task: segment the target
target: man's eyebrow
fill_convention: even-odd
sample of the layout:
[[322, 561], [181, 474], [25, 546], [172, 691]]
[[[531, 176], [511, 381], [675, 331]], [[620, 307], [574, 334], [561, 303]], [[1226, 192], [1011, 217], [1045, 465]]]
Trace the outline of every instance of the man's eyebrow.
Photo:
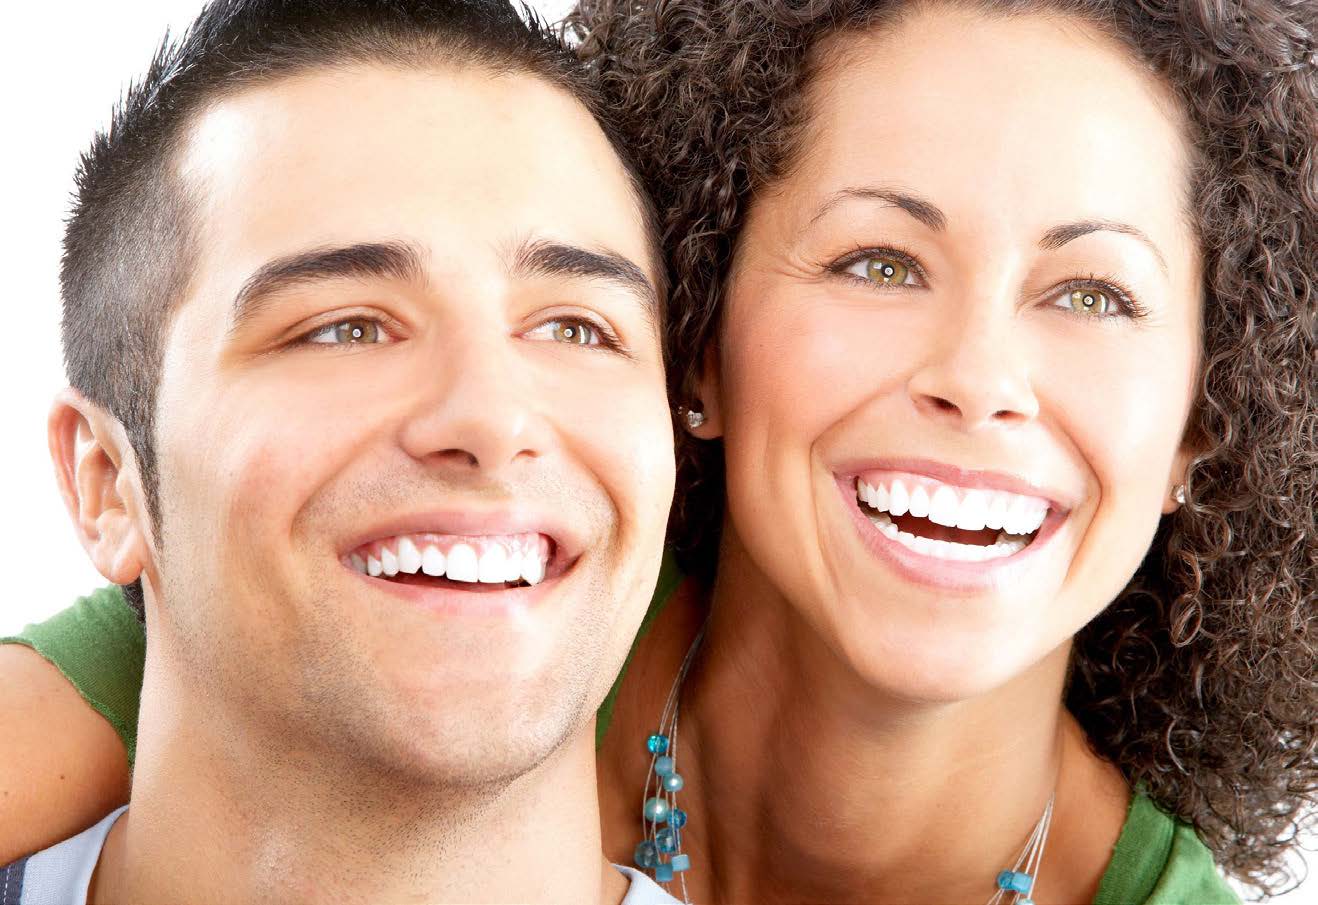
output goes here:
[[513, 256], [511, 271], [514, 277], [525, 278], [536, 276], [561, 277], [577, 277], [610, 283], [631, 293], [641, 302], [647, 321], [658, 331], [660, 322], [659, 301], [657, 291], [641, 267], [624, 256], [608, 250], [590, 250], [572, 245], [545, 240], [528, 240], [519, 245]]
[[246, 280], [234, 299], [231, 331], [236, 331], [258, 314], [275, 294], [292, 287], [312, 282], [340, 279], [383, 278], [416, 281], [423, 279], [422, 254], [416, 247], [406, 242], [383, 242], [321, 247], [272, 260], [263, 265]]
[[843, 201], [854, 199], [870, 200], [883, 202], [886, 206], [899, 208], [928, 228], [935, 231], [941, 231], [946, 228], [947, 220], [946, 215], [933, 203], [909, 192], [878, 186], [863, 186], [842, 189], [829, 196], [818, 209], [810, 220], [810, 226]]
[[1164, 273], [1168, 274], [1168, 264], [1162, 252], [1146, 233], [1134, 226], [1120, 222], [1103, 220], [1083, 220], [1054, 227], [1048, 230], [1039, 241], [1039, 246], [1046, 250], [1055, 250], [1076, 239], [1095, 232], [1108, 231], [1130, 236], [1138, 240], [1151, 250]]

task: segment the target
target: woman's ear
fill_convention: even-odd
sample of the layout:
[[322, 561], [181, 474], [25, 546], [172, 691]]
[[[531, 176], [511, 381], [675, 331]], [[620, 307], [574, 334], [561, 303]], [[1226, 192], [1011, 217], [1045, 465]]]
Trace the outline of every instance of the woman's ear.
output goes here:
[[1189, 470], [1195, 458], [1200, 454], [1196, 446], [1187, 442], [1182, 444], [1180, 449], [1174, 457], [1168, 478], [1167, 489], [1163, 502], [1162, 509], [1162, 514], [1171, 514], [1181, 507], [1185, 501], [1186, 486]]
[[128, 505], [126, 498], [136, 484], [135, 457], [120, 422], [71, 388], [58, 394], [48, 418], [48, 442], [59, 488], [80, 540], [98, 571], [108, 580], [121, 586], [136, 581], [148, 564], [149, 530], [141, 523], [140, 507]]
[[716, 341], [712, 341], [706, 345], [702, 354], [701, 368], [696, 383], [696, 397], [690, 402], [691, 412], [700, 414], [699, 425], [693, 424], [692, 420], [688, 419], [687, 428], [692, 435], [702, 440], [711, 440], [722, 436], [723, 430], [721, 415], [721, 386], [719, 376], [719, 355]]

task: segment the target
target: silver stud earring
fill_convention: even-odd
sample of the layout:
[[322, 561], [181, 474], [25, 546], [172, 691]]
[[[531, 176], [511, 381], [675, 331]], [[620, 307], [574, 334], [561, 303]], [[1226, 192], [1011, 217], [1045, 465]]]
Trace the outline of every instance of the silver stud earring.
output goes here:
[[1183, 505], [1186, 501], [1185, 484], [1178, 484], [1173, 488], [1172, 497], [1176, 503]]
[[705, 415], [701, 412], [690, 409], [685, 409], [685, 417], [688, 428], [693, 431], [699, 428], [705, 421]]

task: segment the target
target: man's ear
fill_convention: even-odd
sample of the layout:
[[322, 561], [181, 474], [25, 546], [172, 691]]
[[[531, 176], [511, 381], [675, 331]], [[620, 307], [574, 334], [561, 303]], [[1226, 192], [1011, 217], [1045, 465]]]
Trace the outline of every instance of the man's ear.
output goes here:
[[721, 386], [719, 364], [719, 352], [716, 340], [706, 345], [702, 355], [701, 369], [696, 384], [696, 397], [692, 403], [692, 409], [704, 415], [702, 423], [697, 427], [688, 429], [692, 435], [702, 440], [711, 440], [722, 436], [723, 430], [721, 414]]
[[126, 503], [136, 483], [135, 457], [121, 423], [73, 389], [66, 389], [57, 396], [48, 418], [48, 442], [59, 488], [80, 540], [98, 571], [110, 582], [121, 585], [137, 580], [149, 561], [148, 529], [139, 522], [143, 515], [140, 507]]

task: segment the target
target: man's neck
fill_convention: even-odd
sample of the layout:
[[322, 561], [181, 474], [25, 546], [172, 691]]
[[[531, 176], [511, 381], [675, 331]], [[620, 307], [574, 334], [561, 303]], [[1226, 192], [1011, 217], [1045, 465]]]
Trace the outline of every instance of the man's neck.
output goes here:
[[342, 759], [331, 765], [256, 732], [236, 743], [233, 730], [219, 722], [214, 708], [181, 706], [173, 688], [154, 688], [148, 673], [130, 808], [110, 833], [92, 884], [89, 904], [170, 901], [311, 903], [316, 902], [619, 902], [627, 883], [602, 857], [595, 783], [593, 732], [581, 731], [535, 769], [509, 782], [473, 789], [344, 772]]

